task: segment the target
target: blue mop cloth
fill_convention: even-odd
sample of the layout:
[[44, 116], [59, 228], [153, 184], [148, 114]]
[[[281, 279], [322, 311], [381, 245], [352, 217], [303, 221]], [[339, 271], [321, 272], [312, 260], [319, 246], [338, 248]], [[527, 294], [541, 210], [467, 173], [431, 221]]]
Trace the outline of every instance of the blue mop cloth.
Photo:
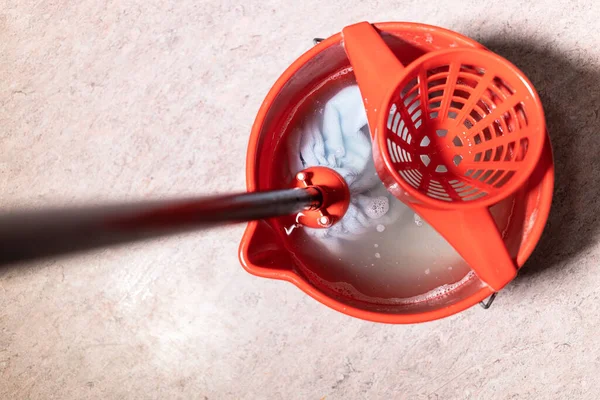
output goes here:
[[377, 226], [379, 231], [382, 225], [391, 223], [398, 217], [398, 213], [390, 211], [390, 207], [395, 201], [383, 186], [376, 173], [372, 156], [372, 147], [366, 115], [358, 85], [354, 85], [341, 90], [327, 102], [322, 113], [322, 118], [317, 114], [309, 118], [307, 122], [293, 133], [289, 145], [290, 168], [293, 175], [303, 169], [314, 166], [325, 166], [333, 169], [345, 179], [350, 189], [351, 199], [349, 208], [342, 220], [328, 229], [305, 229], [309, 234], [322, 238], [332, 238], [352, 240]]

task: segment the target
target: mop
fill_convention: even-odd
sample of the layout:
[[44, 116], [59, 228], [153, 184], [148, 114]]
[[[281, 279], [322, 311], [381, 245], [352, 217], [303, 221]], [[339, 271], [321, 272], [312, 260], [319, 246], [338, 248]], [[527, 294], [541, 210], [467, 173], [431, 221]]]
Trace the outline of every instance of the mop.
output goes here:
[[372, 155], [372, 147], [366, 114], [358, 86], [354, 85], [342, 89], [326, 103], [322, 113], [313, 116], [293, 133], [288, 149], [290, 168], [292, 174], [309, 167], [322, 166], [332, 168], [344, 178], [350, 189], [350, 205], [345, 215], [338, 223], [327, 229], [305, 229], [308, 234], [323, 239], [356, 240], [364, 233], [375, 230], [382, 232], [387, 224], [393, 223], [399, 216], [399, 210], [395, 210], [397, 203], [389, 192], [385, 189], [376, 172]]

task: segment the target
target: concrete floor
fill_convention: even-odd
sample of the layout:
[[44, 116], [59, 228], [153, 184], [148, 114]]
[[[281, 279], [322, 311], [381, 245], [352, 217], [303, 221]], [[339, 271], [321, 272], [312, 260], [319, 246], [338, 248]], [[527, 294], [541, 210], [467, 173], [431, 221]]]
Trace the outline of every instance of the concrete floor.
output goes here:
[[193, 234], [0, 271], [0, 398], [13, 399], [194, 399], [310, 399], [597, 398], [600, 391], [600, 297], [599, 180], [600, 41], [596, 28], [600, 4], [594, 1], [560, 2], [363, 1], [281, 1], [51, 0], [0, 0], [0, 184], [2, 208], [79, 203], [94, 200], [120, 200], [241, 190], [245, 187], [243, 168], [248, 135], [254, 116], [269, 87], [290, 62], [308, 48], [314, 36], [327, 36], [356, 21], [413, 20], [447, 27], [475, 38], [512, 60], [529, 74], [544, 100], [557, 163], [557, 187], [554, 208], [542, 243], [518, 279], [500, 294], [490, 311], [477, 307], [445, 320], [413, 326], [388, 326], [352, 319], [315, 302], [290, 284], [250, 277], [238, 264], [237, 249], [243, 226]]

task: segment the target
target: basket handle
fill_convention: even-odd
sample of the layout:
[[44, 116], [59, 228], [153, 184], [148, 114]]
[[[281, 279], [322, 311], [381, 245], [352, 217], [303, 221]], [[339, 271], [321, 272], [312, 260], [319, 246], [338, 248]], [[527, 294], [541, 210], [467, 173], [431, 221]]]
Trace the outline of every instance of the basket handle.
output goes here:
[[402, 78], [404, 67], [384, 41], [377, 30], [368, 21], [344, 27], [342, 33], [345, 50], [354, 71], [363, 98], [372, 137], [376, 136], [374, 131], [378, 121], [378, 114], [384, 111], [384, 102], [391, 89], [396, 87]]

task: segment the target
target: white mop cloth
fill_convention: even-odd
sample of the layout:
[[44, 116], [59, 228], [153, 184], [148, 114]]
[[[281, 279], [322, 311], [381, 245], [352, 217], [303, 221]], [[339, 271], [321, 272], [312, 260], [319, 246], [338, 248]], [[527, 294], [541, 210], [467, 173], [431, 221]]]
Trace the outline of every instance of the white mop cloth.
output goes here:
[[291, 174], [295, 175], [300, 170], [314, 166], [325, 166], [333, 169], [345, 179], [350, 189], [351, 199], [349, 208], [342, 220], [328, 229], [305, 229], [310, 234], [321, 238], [354, 239], [377, 226], [379, 231], [386, 224], [392, 223], [399, 215], [389, 208], [395, 201], [383, 186], [375, 170], [372, 155], [372, 147], [366, 115], [358, 85], [354, 85], [343, 89], [326, 103], [321, 119], [319, 114], [312, 117], [292, 135], [289, 149]]

